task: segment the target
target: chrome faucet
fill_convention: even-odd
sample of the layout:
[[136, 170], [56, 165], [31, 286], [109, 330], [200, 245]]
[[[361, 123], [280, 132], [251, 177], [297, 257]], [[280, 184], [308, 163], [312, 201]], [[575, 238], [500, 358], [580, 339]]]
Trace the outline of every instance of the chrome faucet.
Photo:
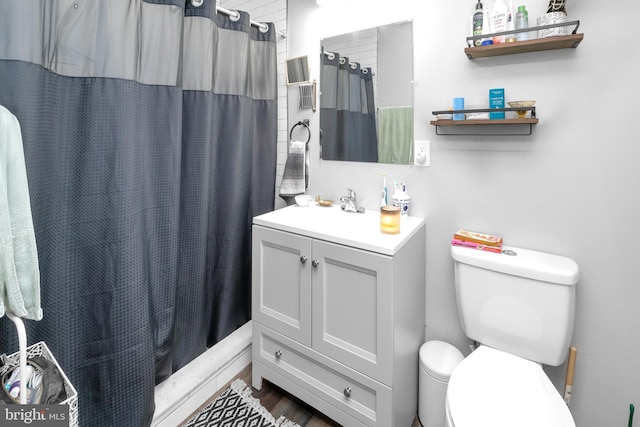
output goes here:
[[365, 211], [364, 207], [359, 207], [357, 204], [356, 194], [354, 190], [347, 188], [347, 196], [340, 197], [341, 209], [347, 212], [351, 212], [364, 213]]

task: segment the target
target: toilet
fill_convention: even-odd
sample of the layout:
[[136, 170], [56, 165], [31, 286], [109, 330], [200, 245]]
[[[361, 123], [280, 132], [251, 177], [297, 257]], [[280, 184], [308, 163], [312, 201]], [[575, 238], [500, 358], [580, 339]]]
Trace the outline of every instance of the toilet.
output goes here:
[[457, 365], [450, 376], [445, 399], [445, 427], [575, 427], [575, 422], [561, 395], [542, 369], [542, 364], [558, 366], [565, 361], [573, 333], [575, 309], [575, 289], [580, 275], [576, 262], [565, 257], [519, 248], [505, 247], [500, 254], [452, 245], [451, 254], [454, 260], [455, 287], [459, 318], [465, 334], [479, 344], [475, 350]]

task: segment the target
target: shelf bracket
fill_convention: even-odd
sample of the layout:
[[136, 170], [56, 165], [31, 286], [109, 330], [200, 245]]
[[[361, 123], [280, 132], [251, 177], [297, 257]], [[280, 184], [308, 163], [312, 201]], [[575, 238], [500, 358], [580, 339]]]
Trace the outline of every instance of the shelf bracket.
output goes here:
[[[525, 131], [520, 133], [514, 132], [495, 133], [493, 132], [478, 132], [478, 128], [485, 128], [483, 127], [474, 127], [474, 129], [469, 129], [471, 126], [460, 127], [462, 126], [451, 126], [435, 124], [436, 135], [470, 136], [525, 136], [532, 135], [533, 127], [533, 123], [521, 123], [523, 124], [512, 125], [514, 124], [506, 125], [495, 125], [497, 126], [508, 126], [512, 129], [514, 126], [521, 127], [528, 127], [528, 132]], [[466, 128], [470, 130], [471, 131], [467, 133], [463, 132], [444, 132], [440, 131], [440, 128], [452, 128], [454, 127], [459, 129]], [[494, 130], [495, 126], [490, 127]]]
[[571, 34], [576, 34], [580, 24], [579, 19], [574, 21], [569, 21], [544, 25], [504, 31], [486, 34], [482, 35], [470, 36], [466, 38], [468, 46], [473, 48], [474, 41], [482, 39], [491, 38], [498, 36], [508, 35], [526, 32], [530, 32], [561, 27], [565, 27], [575, 25], [575, 26]]

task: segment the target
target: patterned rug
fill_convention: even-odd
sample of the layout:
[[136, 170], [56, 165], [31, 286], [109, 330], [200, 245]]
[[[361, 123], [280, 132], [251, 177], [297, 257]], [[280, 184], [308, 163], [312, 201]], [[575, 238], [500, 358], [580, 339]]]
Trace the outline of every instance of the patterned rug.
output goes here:
[[281, 416], [277, 421], [261, 404], [258, 399], [252, 397], [250, 389], [242, 379], [237, 379], [223, 393], [189, 420], [183, 427], [300, 427], [299, 425]]

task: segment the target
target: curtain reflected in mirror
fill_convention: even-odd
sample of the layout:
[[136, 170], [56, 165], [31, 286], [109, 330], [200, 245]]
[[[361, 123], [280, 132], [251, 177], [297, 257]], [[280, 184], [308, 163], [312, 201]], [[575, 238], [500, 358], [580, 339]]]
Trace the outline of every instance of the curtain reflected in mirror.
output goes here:
[[320, 102], [321, 158], [325, 160], [410, 164], [413, 158], [413, 52], [412, 22], [406, 21], [327, 38], [321, 40]]
[[322, 158], [326, 160], [339, 160], [373, 162], [377, 162], [378, 156], [375, 109], [374, 92], [371, 67], [363, 68], [357, 63], [350, 63], [348, 57], [341, 57], [337, 52], [323, 52], [321, 60], [321, 76], [322, 86], [321, 109], [322, 149]]

